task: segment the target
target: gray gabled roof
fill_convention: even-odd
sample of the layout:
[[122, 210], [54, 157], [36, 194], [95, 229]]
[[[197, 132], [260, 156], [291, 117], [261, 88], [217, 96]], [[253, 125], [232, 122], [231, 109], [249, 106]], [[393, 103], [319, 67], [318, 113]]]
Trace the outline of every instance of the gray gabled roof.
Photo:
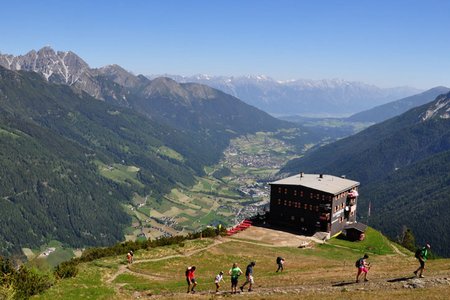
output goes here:
[[272, 185], [291, 185], [302, 186], [317, 190], [322, 191], [333, 194], [338, 194], [342, 192], [346, 191], [357, 186], [359, 186], [359, 182], [336, 176], [323, 174], [324, 175], [314, 174], [298, 174], [293, 176], [289, 177], [270, 183]]
[[346, 229], [355, 229], [361, 232], [365, 232], [368, 226], [365, 224], [358, 222], [354, 222], [350, 224], [348, 224], [343, 228]]

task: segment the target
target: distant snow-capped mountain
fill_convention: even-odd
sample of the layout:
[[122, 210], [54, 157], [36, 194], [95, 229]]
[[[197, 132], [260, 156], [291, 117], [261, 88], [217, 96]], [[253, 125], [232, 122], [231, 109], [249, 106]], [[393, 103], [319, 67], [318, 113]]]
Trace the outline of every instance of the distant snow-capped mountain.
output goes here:
[[[418, 89], [410, 87], [380, 88], [376, 86], [360, 82], [352, 82], [339, 79], [311, 80], [306, 79], [279, 81], [263, 75], [253, 76], [228, 77], [224, 76], [197, 75], [186, 77], [181, 75], [163, 75], [179, 82], [192, 82], [204, 84], [219, 89], [267, 112], [279, 115], [291, 115], [295, 114], [306, 115], [326, 115], [330, 116], [347, 115], [371, 108], [385, 103], [419, 93]], [[152, 75], [148, 78], [153, 78], [158, 76]]]

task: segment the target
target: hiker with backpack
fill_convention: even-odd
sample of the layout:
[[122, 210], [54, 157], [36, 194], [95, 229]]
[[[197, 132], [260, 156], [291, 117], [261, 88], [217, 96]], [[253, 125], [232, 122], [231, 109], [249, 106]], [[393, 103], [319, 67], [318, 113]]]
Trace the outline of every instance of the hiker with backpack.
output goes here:
[[284, 262], [285, 262], [284, 258], [283, 258], [279, 256], [278, 258], [277, 256], [276, 262], [278, 266], [278, 270], [277, 268], [276, 272], [282, 271], [281, 272], [284, 270]]
[[428, 257], [430, 248], [431, 248], [430, 244], [425, 244], [427, 245], [423, 247], [416, 250], [415, 255], [415, 256], [419, 261], [420, 265], [418, 269], [413, 272], [415, 275], [415, 276], [419, 275], [420, 279], [421, 278], [425, 277], [422, 275], [423, 271], [425, 268], [425, 263]]
[[359, 268], [358, 269], [356, 279], [356, 283], [360, 282], [359, 281], [359, 278], [362, 273], [364, 273], [364, 280], [365, 282], [368, 281], [367, 276], [367, 274], [370, 268], [370, 263], [366, 262], [369, 257], [366, 253], [363, 257], [358, 259], [355, 263], [355, 267]]
[[131, 253], [131, 252], [130, 250], [127, 254], [127, 260], [128, 264], [131, 264], [133, 259], [133, 257]]
[[252, 287], [254, 283], [253, 272], [253, 267], [254, 267], [256, 263], [252, 261], [247, 267], [245, 272], [246, 280], [244, 284], [240, 287], [241, 292], [243, 292], [244, 286], [247, 284], [249, 284], [248, 292], [250, 292], [252, 291]]
[[237, 263], [234, 263], [232, 267], [229, 271], [229, 275], [231, 275], [231, 291], [232, 293], [236, 293], [238, 283], [238, 279], [239, 277], [242, 273], [241, 269], [239, 268]]
[[218, 293], [220, 288], [220, 283], [222, 282], [226, 282], [223, 280], [223, 276], [224, 272], [222, 271], [221, 270], [217, 276], [216, 274], [215, 281], [216, 289], [216, 293]]
[[196, 269], [195, 265], [190, 267], [188, 267], [185, 272], [186, 279], [188, 286], [187, 293], [191, 293], [189, 292], [195, 293], [195, 288], [197, 284], [196, 280], [195, 279], [195, 275], [194, 273]]

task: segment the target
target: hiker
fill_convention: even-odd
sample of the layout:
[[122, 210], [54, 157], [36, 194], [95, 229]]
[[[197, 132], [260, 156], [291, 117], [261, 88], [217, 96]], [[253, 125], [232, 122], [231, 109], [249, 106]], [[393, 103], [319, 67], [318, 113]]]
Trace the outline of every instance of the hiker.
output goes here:
[[134, 254], [133, 250], [129, 250], [131, 251], [129, 252], [131, 256], [131, 263], [135, 262], [134, 261]]
[[282, 271], [281, 272], [284, 270], [284, 262], [285, 262], [284, 258], [283, 258], [279, 256], [278, 258], [277, 256], [276, 262], [278, 266], [278, 268], [276, 272]]
[[130, 253], [131, 251], [127, 253], [127, 260], [128, 264], [131, 264], [132, 262], [132, 254]]
[[189, 292], [195, 293], [195, 288], [197, 284], [196, 280], [195, 279], [195, 275], [194, 273], [196, 269], [195, 265], [190, 267], [188, 267], [185, 272], [186, 278], [186, 279], [188, 286], [187, 293], [191, 293]]
[[416, 277], [419, 273], [419, 277], [421, 278], [425, 277], [422, 275], [424, 268], [425, 270], [425, 263], [428, 257], [429, 251], [431, 247], [430, 244], [425, 244], [427, 245], [423, 247], [416, 250], [415, 256], [419, 261], [420, 265], [418, 269], [413, 272], [415, 275]]
[[236, 291], [238, 283], [238, 279], [239, 277], [242, 273], [241, 269], [239, 268], [237, 263], [234, 263], [232, 267], [229, 271], [229, 275], [231, 275], [231, 291], [232, 293], [236, 293]]
[[247, 267], [245, 272], [246, 280], [244, 284], [240, 287], [241, 292], [243, 292], [244, 286], [248, 283], [249, 285], [248, 292], [250, 292], [252, 291], [252, 287], [254, 283], [253, 274], [253, 267], [254, 267], [256, 263], [255, 262], [251, 262]]
[[215, 281], [216, 289], [216, 293], [218, 293], [220, 288], [220, 282], [226, 282], [223, 280], [223, 276], [224, 272], [222, 271], [221, 270], [217, 276], [216, 274]]
[[364, 272], [364, 281], [368, 281], [367, 276], [368, 271], [370, 268], [370, 262], [369, 264], [366, 260], [370, 257], [366, 254], [364, 256], [356, 261], [355, 265], [358, 269], [356, 279], [356, 283], [360, 282], [359, 281], [359, 278], [362, 272], [363, 274]]

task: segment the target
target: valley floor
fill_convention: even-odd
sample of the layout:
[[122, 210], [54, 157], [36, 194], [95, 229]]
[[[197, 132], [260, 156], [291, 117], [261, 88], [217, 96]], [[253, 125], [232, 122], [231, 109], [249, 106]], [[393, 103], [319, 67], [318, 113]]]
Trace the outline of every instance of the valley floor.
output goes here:
[[[392, 244], [379, 233], [371, 228], [365, 241], [354, 243], [333, 239], [323, 244], [311, 242], [307, 247], [298, 248], [308, 239], [264, 228], [251, 227], [247, 230], [232, 237], [188, 241], [180, 245], [162, 247], [136, 253], [134, 263], [128, 266], [123, 257], [108, 258], [81, 265], [80, 273], [74, 278], [60, 281], [44, 294], [35, 299], [219, 299], [223, 298], [268, 299], [365, 299], [446, 299], [450, 289], [450, 260], [442, 259], [429, 261], [425, 272], [426, 278], [414, 278], [412, 272], [418, 265], [412, 253]], [[219, 294], [215, 294], [214, 277], [220, 270], [227, 273], [233, 263], [237, 262], [243, 271], [250, 261], [255, 261], [254, 275], [255, 279], [254, 291], [235, 294], [229, 294], [229, 275], [224, 276], [225, 281]], [[363, 283], [355, 283], [355, 268], [353, 262], [363, 254], [368, 252], [372, 266], [368, 277], [370, 281]], [[188, 265], [197, 265], [197, 294], [187, 294], [184, 271]], [[286, 258], [285, 271], [277, 274], [275, 260], [278, 255]], [[241, 275], [240, 284], [246, 279]]]

